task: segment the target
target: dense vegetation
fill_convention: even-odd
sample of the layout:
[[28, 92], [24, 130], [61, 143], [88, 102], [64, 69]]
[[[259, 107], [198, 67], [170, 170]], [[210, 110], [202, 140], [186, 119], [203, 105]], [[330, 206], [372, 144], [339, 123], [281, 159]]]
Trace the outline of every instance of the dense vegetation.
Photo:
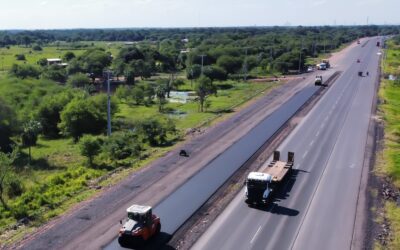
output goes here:
[[[82, 200], [101, 184], [109, 173], [139, 166], [180, 140], [187, 130], [210, 120], [222, 113], [231, 112], [233, 107], [272, 87], [272, 83], [252, 83], [245, 81], [250, 78], [275, 78], [280, 74], [305, 69], [308, 59], [324, 55], [362, 36], [398, 32], [398, 27], [386, 27], [371, 26], [365, 27], [231, 28], [197, 29], [103, 30], [5, 31], [0, 32], [0, 55], [1, 59], [0, 88], [0, 233], [19, 220], [39, 224], [60, 213], [72, 203]], [[111, 136], [106, 136], [107, 120], [106, 70], [111, 71], [112, 95], [110, 102], [113, 129]], [[188, 98], [188, 103], [173, 103], [173, 91], [184, 92]], [[49, 64], [46, 58], [61, 58], [65, 64]], [[103, 41], [136, 41], [136, 43], [115, 42], [111, 43]]]
[[[400, 68], [400, 36], [398, 36], [388, 42], [387, 43], [386, 58], [383, 63], [385, 76], [391, 75], [397, 77], [397, 80], [383, 79], [381, 83], [380, 93], [379, 93], [382, 103], [379, 108], [382, 116], [384, 120], [385, 130], [384, 146], [383, 153], [379, 160], [379, 169], [385, 176], [389, 176], [398, 189], [400, 186], [400, 112], [399, 108], [400, 104]], [[389, 240], [385, 246], [380, 246], [377, 248], [396, 249], [400, 249], [400, 244], [399, 237], [397, 237], [400, 233], [400, 208], [397, 202], [388, 200], [389, 201], [385, 201], [384, 216], [389, 220], [391, 232]]]

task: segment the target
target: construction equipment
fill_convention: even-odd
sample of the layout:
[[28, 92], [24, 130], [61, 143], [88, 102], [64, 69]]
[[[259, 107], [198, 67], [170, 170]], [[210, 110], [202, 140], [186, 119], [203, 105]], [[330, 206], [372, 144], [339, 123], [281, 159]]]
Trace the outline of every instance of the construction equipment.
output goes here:
[[250, 172], [246, 180], [245, 192], [246, 198], [246, 202], [249, 204], [265, 204], [270, 198], [275, 190], [276, 190], [281, 186], [285, 179], [289, 176], [293, 166], [294, 162], [294, 152], [288, 152], [288, 158], [287, 162], [280, 161], [280, 151], [275, 151], [273, 155], [273, 159], [265, 168], [262, 172]]
[[325, 63], [326, 67], [326, 68], [330, 68], [331, 67], [330, 63], [328, 59], [324, 59], [323, 58], [322, 63]]
[[[119, 232], [118, 243], [123, 247], [136, 247], [141, 246], [147, 241], [156, 235], [160, 233], [161, 227], [160, 218], [153, 214], [152, 213], [152, 207], [148, 206], [137, 205], [133, 205], [127, 209], [128, 217], [127, 221], [124, 223]], [[122, 224], [122, 221], [119, 222]]]
[[322, 81], [322, 76], [318, 76], [318, 74], [315, 79], [315, 86], [322, 86], [323, 80]]
[[327, 68], [326, 64], [325, 63], [321, 63], [316, 65], [318, 70], [326, 70]]

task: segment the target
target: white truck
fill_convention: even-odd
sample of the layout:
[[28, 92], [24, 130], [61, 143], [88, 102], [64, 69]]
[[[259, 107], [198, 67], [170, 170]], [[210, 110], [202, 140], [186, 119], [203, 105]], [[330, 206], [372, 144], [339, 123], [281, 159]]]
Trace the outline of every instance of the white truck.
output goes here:
[[283, 161], [280, 161], [280, 151], [275, 151], [273, 155], [273, 159], [265, 168], [262, 172], [250, 172], [246, 180], [245, 187], [246, 203], [251, 204], [261, 204], [266, 203], [275, 190], [281, 185], [290, 174], [294, 163], [294, 152], [288, 152], [288, 158], [287, 162]]

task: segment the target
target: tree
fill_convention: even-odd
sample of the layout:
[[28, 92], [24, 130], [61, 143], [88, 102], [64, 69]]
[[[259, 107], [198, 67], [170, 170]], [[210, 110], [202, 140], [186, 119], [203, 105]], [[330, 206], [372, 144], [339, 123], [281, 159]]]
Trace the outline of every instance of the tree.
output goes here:
[[85, 134], [97, 134], [105, 130], [107, 123], [107, 116], [98, 110], [93, 100], [73, 99], [64, 109], [61, 113], [61, 122], [59, 125], [60, 130], [66, 135], [71, 135], [76, 143], [81, 135]]
[[[102, 94], [83, 99], [77, 97], [67, 104], [61, 113], [61, 122], [58, 126], [63, 134], [72, 136], [76, 143], [83, 134], [98, 134], [105, 131], [107, 126], [107, 95]], [[115, 101], [111, 98], [111, 113], [112, 117], [118, 110]]]
[[15, 113], [0, 96], [0, 151], [5, 152], [10, 152], [11, 150], [11, 144], [12, 128], [17, 126], [16, 125], [16, 118], [15, 120], [16, 115]]
[[101, 77], [103, 74], [103, 70], [110, 65], [112, 60], [111, 55], [103, 50], [104, 49], [94, 48], [96, 49], [92, 49], [88, 50], [80, 56], [79, 55], [78, 59], [82, 64], [84, 72], [93, 74], [97, 77]]
[[5, 203], [4, 195], [7, 188], [8, 180], [12, 171], [12, 165], [18, 155], [18, 151], [19, 150], [15, 149], [11, 153], [7, 154], [2, 152], [0, 152], [0, 201], [3, 206], [6, 210], [9, 210], [9, 208], [6, 202]]
[[128, 99], [131, 95], [131, 88], [129, 86], [123, 85], [119, 85], [121, 86], [118, 86], [115, 92], [115, 95], [118, 99], [127, 101]]
[[43, 50], [41, 46], [37, 45], [35, 45], [31, 48], [35, 51], [42, 51]]
[[40, 74], [40, 71], [35, 67], [29, 64], [23, 64], [19, 65], [17, 64], [13, 64], [9, 72], [10, 74], [10, 75], [23, 79], [30, 77], [33, 78], [38, 78]]
[[129, 157], [139, 157], [142, 151], [142, 147], [137, 138], [137, 134], [133, 132], [129, 131], [130, 132], [116, 132], [106, 139], [103, 145], [102, 150], [112, 161], [115, 161], [125, 159]]
[[178, 90], [181, 85], [182, 87], [185, 83], [186, 82], [182, 79], [178, 79], [180, 78], [176, 79], [173, 81], [172, 82], [172, 88], [176, 90]]
[[144, 94], [146, 98], [146, 105], [151, 104], [153, 101], [153, 99], [155, 95], [156, 94], [155, 89], [151, 84], [145, 84], [143, 85], [144, 93]]
[[42, 127], [42, 132], [44, 136], [51, 138], [55, 138], [59, 137], [60, 133], [60, 128], [59, 130], [58, 125], [61, 121], [60, 114], [64, 107], [73, 99], [73, 95], [71, 91], [66, 91], [61, 93], [44, 98], [41, 103], [35, 116], [35, 118], [41, 123]]
[[15, 54], [16, 60], [21, 61], [26, 61], [26, 58], [24, 54], [17, 54], [16, 56]]
[[22, 135], [21, 133], [22, 145], [29, 148], [29, 165], [31, 162], [31, 147], [36, 145], [39, 133], [41, 132], [42, 127], [39, 121], [31, 120], [30, 121], [24, 124], [24, 129]]
[[225, 70], [217, 66], [207, 66], [205, 67], [204, 68], [204, 75], [209, 78], [213, 81], [216, 80], [225, 81], [227, 78], [227, 74]]
[[175, 124], [171, 121], [173, 120], [168, 120], [167, 122], [163, 122], [155, 118], [149, 118], [138, 123], [137, 127], [138, 131], [145, 141], [149, 142], [151, 146], [157, 146], [165, 144], [167, 141], [167, 137], [169, 133], [175, 133], [176, 131]]
[[81, 73], [77, 73], [69, 77], [68, 81], [67, 82], [68, 85], [74, 87], [79, 87], [81, 88], [89, 84], [90, 84], [90, 80], [87, 75]]
[[57, 65], [52, 65], [47, 67], [46, 67], [42, 74], [42, 77], [48, 79], [58, 82], [62, 83], [66, 83], [65, 82], [67, 78], [66, 70], [62, 67]]
[[70, 51], [69, 51], [65, 53], [63, 57], [63, 61], [64, 60], [68, 62], [75, 58], [76, 57], [74, 53]]
[[222, 56], [217, 59], [217, 65], [225, 70], [227, 73], [232, 74], [236, 72], [242, 68], [242, 64], [243, 64], [242, 60], [239, 58], [234, 57], [225, 55]]
[[195, 86], [195, 91], [198, 96], [199, 100], [200, 107], [200, 111], [203, 112], [204, 108], [204, 103], [208, 96], [212, 94], [216, 94], [217, 93], [217, 89], [215, 85], [213, 85], [211, 79], [207, 77], [203, 76], [199, 78]]
[[201, 74], [201, 65], [196, 64], [192, 65], [193, 66], [187, 68], [186, 71], [186, 76], [188, 80], [191, 80], [199, 78]]
[[132, 97], [136, 104], [136, 105], [140, 105], [144, 100], [144, 92], [142, 88], [138, 86], [136, 86], [132, 89], [131, 93]]
[[80, 140], [80, 149], [81, 155], [82, 155], [88, 158], [88, 160], [89, 166], [93, 166], [93, 161], [94, 157], [100, 153], [101, 149], [101, 142], [99, 138], [89, 135], [84, 135]]
[[155, 91], [156, 93], [157, 100], [159, 111], [159, 112], [163, 112], [164, 106], [167, 102], [166, 97], [166, 90], [165, 85], [161, 84], [159, 84], [156, 89]]

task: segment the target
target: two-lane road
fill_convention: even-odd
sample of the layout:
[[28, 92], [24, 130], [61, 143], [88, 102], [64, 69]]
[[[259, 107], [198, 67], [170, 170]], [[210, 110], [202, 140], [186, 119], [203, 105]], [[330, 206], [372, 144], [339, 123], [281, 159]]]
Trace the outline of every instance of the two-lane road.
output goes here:
[[[342, 75], [296, 129], [291, 134], [279, 148], [285, 156], [288, 150], [295, 152], [295, 168], [293, 176], [278, 195], [274, 203], [263, 210], [248, 207], [244, 201], [244, 192], [240, 192], [231, 203], [193, 247], [193, 249], [350, 249], [353, 235], [355, 216], [369, 123], [371, 116], [372, 103], [374, 99], [379, 58], [377, 54], [378, 49], [375, 45], [376, 38], [371, 38], [365, 46], [357, 46], [343, 58], [341, 68], [344, 72]], [[369, 77], [359, 77], [356, 73], [360, 70], [369, 71]], [[361, 63], [356, 63], [357, 58], [361, 59]]]

